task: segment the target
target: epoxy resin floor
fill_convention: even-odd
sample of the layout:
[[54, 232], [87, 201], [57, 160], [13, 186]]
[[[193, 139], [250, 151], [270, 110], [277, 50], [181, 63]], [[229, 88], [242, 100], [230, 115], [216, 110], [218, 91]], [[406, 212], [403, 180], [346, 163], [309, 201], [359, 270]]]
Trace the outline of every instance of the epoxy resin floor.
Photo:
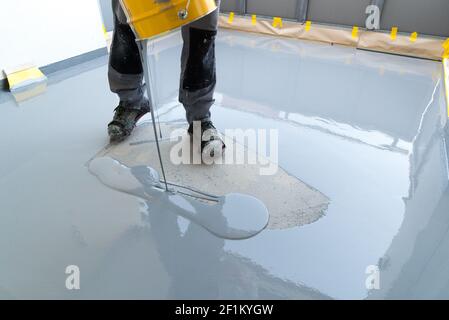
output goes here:
[[[251, 239], [235, 241], [220, 239], [194, 223], [163, 210], [152, 210], [146, 201], [107, 188], [89, 173], [86, 163], [108, 144], [106, 126], [118, 101], [108, 90], [106, 57], [52, 75], [45, 93], [20, 103], [9, 93], [0, 93], [0, 116], [3, 120], [0, 130], [0, 298], [88, 298], [281, 298], [306, 299], [449, 298], [449, 207], [448, 166], [445, 130], [447, 113], [445, 109], [441, 65], [435, 62], [355, 50], [351, 48], [226, 31], [221, 31], [217, 44], [218, 83], [213, 118], [218, 128], [275, 129], [279, 136], [279, 165], [287, 172], [329, 199], [329, 205], [321, 218], [312, 223], [298, 227], [267, 229]], [[154, 44], [151, 49], [151, 63], [155, 69], [160, 121], [169, 122], [183, 119], [184, 111], [177, 101], [180, 37], [173, 35]], [[80, 290], [68, 290], [66, 268], [73, 265], [80, 269]]]

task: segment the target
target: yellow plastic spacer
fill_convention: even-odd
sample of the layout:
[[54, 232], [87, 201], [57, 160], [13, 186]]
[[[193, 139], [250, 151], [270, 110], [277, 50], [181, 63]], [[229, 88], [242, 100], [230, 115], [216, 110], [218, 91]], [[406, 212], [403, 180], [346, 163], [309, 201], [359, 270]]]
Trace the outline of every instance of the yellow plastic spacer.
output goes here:
[[257, 16], [256, 15], [252, 15], [252, 17], [251, 21], [252, 25], [256, 25], [257, 21]]
[[442, 46], [444, 49], [442, 57], [444, 59], [448, 59], [449, 57], [449, 38], [447, 38], [445, 42], [442, 45]]
[[234, 16], [235, 16], [234, 12], [230, 12], [228, 20], [229, 23], [232, 23], [234, 20]]
[[418, 34], [417, 32], [413, 32], [410, 37], [410, 41], [412, 42], [416, 42], [417, 38], [418, 38]]
[[395, 40], [397, 39], [398, 27], [392, 27], [390, 37], [391, 35], [391, 40]]
[[354, 39], [358, 37], [359, 29], [359, 27], [358, 26], [354, 26], [352, 30], [352, 38], [354, 38]]
[[305, 27], [305, 31], [309, 31], [311, 28], [312, 22], [310, 21], [306, 21]]
[[272, 26], [276, 28], [277, 26], [278, 28], [278, 26], [282, 28], [283, 27], [282, 18], [280, 17], [274, 17], [273, 20]]

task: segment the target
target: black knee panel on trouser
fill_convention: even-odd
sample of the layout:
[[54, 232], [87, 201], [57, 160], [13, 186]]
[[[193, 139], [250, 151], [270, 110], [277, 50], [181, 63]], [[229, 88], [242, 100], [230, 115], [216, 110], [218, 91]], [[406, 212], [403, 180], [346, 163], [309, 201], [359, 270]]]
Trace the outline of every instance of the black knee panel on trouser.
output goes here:
[[110, 57], [110, 64], [116, 71], [122, 74], [139, 74], [143, 72], [139, 51], [136, 42], [135, 35], [128, 24], [121, 24], [115, 16], [114, 33]]
[[182, 82], [183, 89], [190, 91], [194, 91], [205, 88], [215, 83], [216, 79], [215, 70], [215, 38], [218, 31], [212, 31], [193, 28], [190, 28], [189, 33], [189, 52], [183, 79], [183, 84]]

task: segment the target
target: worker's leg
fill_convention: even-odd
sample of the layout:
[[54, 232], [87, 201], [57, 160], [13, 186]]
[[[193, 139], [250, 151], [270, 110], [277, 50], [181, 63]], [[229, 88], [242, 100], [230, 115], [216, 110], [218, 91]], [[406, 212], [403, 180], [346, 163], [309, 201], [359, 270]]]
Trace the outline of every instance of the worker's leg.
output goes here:
[[143, 77], [143, 70], [135, 37], [130, 27], [126, 22], [126, 18], [118, 0], [112, 0], [114, 15], [114, 34], [111, 49], [108, 74], [111, 91], [118, 94], [120, 101], [130, 105], [138, 104], [144, 102]]
[[[213, 98], [216, 81], [215, 54], [215, 40], [217, 32], [218, 18], [219, 11], [218, 9], [208, 15], [182, 28], [182, 35], [184, 42], [181, 60], [181, 75], [179, 95], [179, 100], [184, 105], [187, 120], [190, 124], [194, 121], [206, 121], [210, 120], [210, 109], [214, 102]], [[216, 0], [218, 7], [221, 0]]]
[[140, 55], [136, 42], [135, 36], [130, 27], [127, 23], [125, 15], [119, 3], [119, 0], [112, 0], [112, 4], [114, 12], [114, 34], [111, 49], [108, 74], [109, 82], [111, 91], [117, 94], [120, 100], [120, 105], [116, 108], [113, 121], [108, 126], [108, 130], [109, 134], [113, 140], [121, 140], [130, 134], [139, 118], [149, 111], [149, 104], [144, 95], [143, 78], [143, 70], [141, 62]]

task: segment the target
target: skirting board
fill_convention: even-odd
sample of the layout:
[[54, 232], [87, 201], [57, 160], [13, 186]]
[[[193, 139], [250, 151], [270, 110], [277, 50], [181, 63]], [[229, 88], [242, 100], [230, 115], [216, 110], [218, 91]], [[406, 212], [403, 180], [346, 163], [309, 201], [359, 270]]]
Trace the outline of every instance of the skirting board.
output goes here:
[[[41, 71], [47, 76], [58, 71], [80, 64], [100, 57], [108, 54], [108, 51], [106, 47], [95, 50], [73, 57], [60, 61], [51, 64], [40, 68]], [[0, 90], [4, 90], [8, 89], [7, 79], [0, 79]]]

